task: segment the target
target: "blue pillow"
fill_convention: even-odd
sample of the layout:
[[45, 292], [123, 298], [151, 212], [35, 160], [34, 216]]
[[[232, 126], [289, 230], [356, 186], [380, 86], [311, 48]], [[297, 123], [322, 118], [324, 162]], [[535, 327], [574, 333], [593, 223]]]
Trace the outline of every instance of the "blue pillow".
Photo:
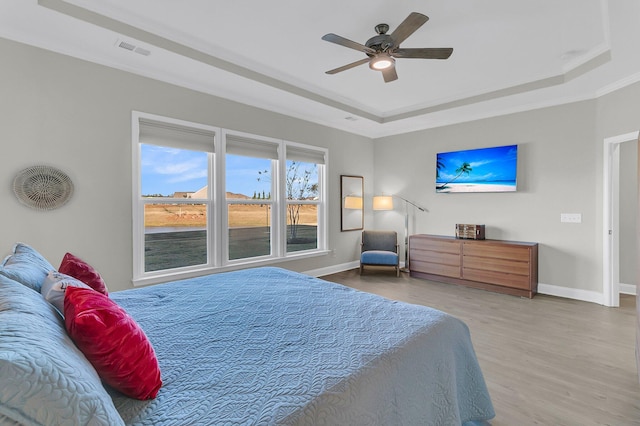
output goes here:
[[56, 270], [41, 254], [31, 247], [23, 243], [16, 243], [13, 249], [13, 253], [5, 258], [0, 266], [0, 274], [18, 282], [40, 293], [42, 283], [50, 270]]
[[0, 417], [2, 421], [9, 419], [21, 424], [34, 425], [66, 424], [125, 425], [95, 370], [73, 343], [67, 334], [62, 320], [53, 307], [39, 294], [19, 283], [0, 275], [0, 384]]

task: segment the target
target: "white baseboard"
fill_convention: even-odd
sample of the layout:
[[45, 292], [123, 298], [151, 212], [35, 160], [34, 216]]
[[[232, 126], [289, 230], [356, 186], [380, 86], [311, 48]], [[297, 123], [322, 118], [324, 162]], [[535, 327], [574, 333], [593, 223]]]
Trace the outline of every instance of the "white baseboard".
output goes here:
[[589, 302], [604, 305], [604, 298], [602, 293], [586, 290], [558, 286], [540, 283], [538, 285], [538, 293], [543, 294]]
[[632, 284], [619, 283], [619, 289], [620, 293], [625, 294], [632, 295], [636, 295], [636, 289], [637, 289], [636, 285]]
[[359, 268], [359, 261], [353, 261], [351, 262], [335, 265], [328, 267], [311, 270], [303, 272], [303, 273], [311, 276], [318, 277], [332, 274], [356, 268]]

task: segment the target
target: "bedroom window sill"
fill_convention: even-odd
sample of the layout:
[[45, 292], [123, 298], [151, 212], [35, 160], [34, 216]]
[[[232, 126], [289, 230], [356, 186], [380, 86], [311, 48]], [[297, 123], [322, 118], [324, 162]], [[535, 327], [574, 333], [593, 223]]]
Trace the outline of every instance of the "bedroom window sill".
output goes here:
[[197, 269], [190, 269], [189, 271], [171, 272], [167, 272], [150, 276], [131, 280], [134, 287], [140, 287], [150, 285], [159, 284], [172, 281], [197, 277], [217, 273], [226, 272], [260, 266], [274, 266], [283, 262], [329, 255], [332, 252], [328, 250], [320, 250], [309, 253], [294, 253], [290, 254], [286, 257], [280, 258], [273, 258], [236, 263], [219, 267], [205, 267]]

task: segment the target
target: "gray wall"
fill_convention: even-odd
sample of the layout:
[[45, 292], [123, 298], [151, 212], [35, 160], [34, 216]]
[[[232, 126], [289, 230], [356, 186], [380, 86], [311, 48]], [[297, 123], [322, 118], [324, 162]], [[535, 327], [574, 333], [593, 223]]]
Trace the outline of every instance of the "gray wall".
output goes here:
[[[365, 179], [365, 227], [392, 228], [403, 234], [404, 216], [402, 204], [390, 212], [371, 212], [371, 197], [377, 193], [400, 194], [430, 209], [427, 213], [411, 211], [410, 232], [453, 235], [455, 223], [485, 223], [489, 238], [540, 242], [539, 282], [545, 284], [600, 293], [602, 285], [602, 167], [603, 139], [639, 129], [640, 83], [593, 100], [373, 140], [322, 126], [1, 39], [3, 65], [0, 69], [0, 120], [3, 166], [0, 170], [1, 227], [0, 234], [0, 256], [17, 240], [33, 245], [56, 265], [68, 250], [97, 266], [112, 290], [130, 288], [132, 271], [131, 200], [131, 110], [136, 110], [329, 148], [329, 247], [336, 251], [331, 255], [282, 263], [284, 267], [300, 271], [337, 267], [357, 259], [360, 232], [340, 232], [339, 174], [362, 175]], [[436, 194], [434, 188], [436, 152], [507, 144], [519, 144], [518, 192], [497, 194]], [[11, 192], [11, 183], [18, 170], [42, 162], [65, 170], [76, 184], [76, 194], [66, 207], [49, 212], [37, 212], [20, 205]], [[582, 224], [560, 224], [560, 213], [582, 213]]]
[[[14, 242], [19, 241], [32, 245], [57, 266], [66, 250], [76, 254], [95, 266], [104, 277], [111, 291], [132, 287], [132, 190], [131, 111], [135, 110], [329, 148], [329, 248], [335, 249], [334, 254], [278, 264], [293, 270], [304, 271], [325, 268], [355, 260], [360, 236], [358, 232], [340, 232], [339, 174], [364, 175], [366, 188], [373, 183], [373, 149], [370, 139], [240, 104], [6, 40], [0, 39], [0, 55], [3, 59], [0, 75], [0, 129], [3, 162], [0, 171], [0, 222], [0, 256], [8, 253]], [[75, 196], [62, 208], [48, 212], [30, 210], [19, 203], [12, 193], [11, 184], [17, 171], [36, 164], [48, 164], [64, 170], [75, 183]]]
[[[640, 96], [636, 96], [639, 84], [629, 89], [624, 89], [604, 98], [487, 119], [375, 140], [375, 191], [400, 194], [428, 208], [428, 214], [412, 211], [410, 233], [453, 235], [455, 223], [485, 224], [488, 238], [539, 242], [539, 282], [543, 284], [602, 293], [602, 170], [604, 138], [636, 130], [640, 125], [637, 118]], [[435, 176], [435, 157], [438, 152], [508, 144], [519, 144], [518, 192], [514, 193], [458, 194], [436, 194], [434, 186]], [[399, 208], [394, 212], [378, 212], [375, 218], [376, 227], [390, 227], [403, 233], [404, 212]], [[560, 213], [582, 213], [582, 224], [560, 223]], [[635, 252], [635, 241], [625, 241], [622, 250]], [[618, 112], [624, 109], [624, 117]]]

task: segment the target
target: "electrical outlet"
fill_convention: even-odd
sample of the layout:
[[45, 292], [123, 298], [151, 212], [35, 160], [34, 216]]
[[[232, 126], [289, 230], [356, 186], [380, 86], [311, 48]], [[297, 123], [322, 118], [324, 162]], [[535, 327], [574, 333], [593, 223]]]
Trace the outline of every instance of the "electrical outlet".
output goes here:
[[566, 223], [581, 223], [582, 221], [582, 215], [578, 213], [561, 213], [560, 218], [561, 222]]

